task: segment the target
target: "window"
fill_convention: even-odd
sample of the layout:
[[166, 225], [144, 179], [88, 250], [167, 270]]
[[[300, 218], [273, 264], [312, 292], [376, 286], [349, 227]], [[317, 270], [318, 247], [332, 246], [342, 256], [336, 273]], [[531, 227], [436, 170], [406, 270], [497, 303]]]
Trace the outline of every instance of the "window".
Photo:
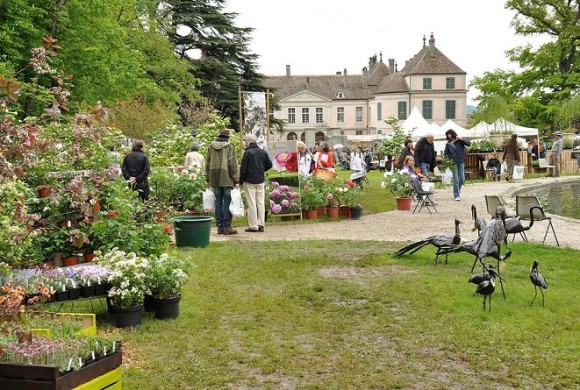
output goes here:
[[310, 122], [309, 117], [309, 108], [302, 108], [302, 123], [308, 123]]
[[430, 77], [427, 77], [423, 78], [423, 89], [426, 90], [431, 90], [432, 88], [432, 79]]
[[316, 108], [316, 123], [323, 123], [323, 108]]
[[288, 108], [288, 123], [295, 123], [295, 108]]
[[382, 119], [382, 104], [383, 103], [379, 102], [377, 104], [377, 121], [381, 121]]
[[447, 119], [455, 119], [456, 111], [456, 101], [454, 100], [448, 100], [445, 102], [446, 118]]
[[343, 99], [344, 97], [344, 93], [342, 92], [338, 92], [336, 95], [337, 98], [339, 99]]
[[406, 102], [402, 101], [403, 102], [398, 102], [398, 119], [401, 120], [406, 120], [407, 118], [407, 106]]
[[356, 122], [358, 123], [362, 123], [363, 121], [363, 108], [361, 107], [356, 107], [355, 110], [356, 116], [355, 114]]
[[361, 130], [357, 130], [356, 133], [356, 135], [363, 135], [363, 131]]
[[432, 118], [433, 114], [433, 102], [430, 100], [426, 100], [422, 102], [422, 114], [425, 120], [426, 119], [434, 119]]
[[455, 78], [453, 77], [447, 77], [446, 80], [446, 89], [455, 89]]
[[340, 123], [344, 123], [344, 107], [337, 107], [337, 122]]

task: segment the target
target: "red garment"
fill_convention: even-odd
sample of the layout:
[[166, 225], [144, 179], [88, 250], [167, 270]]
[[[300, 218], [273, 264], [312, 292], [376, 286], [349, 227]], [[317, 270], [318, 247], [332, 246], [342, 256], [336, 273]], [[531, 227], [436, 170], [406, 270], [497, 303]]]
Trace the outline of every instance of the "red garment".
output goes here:
[[[329, 151], [330, 152], [321, 152], [321, 153], [318, 160], [320, 166], [324, 168], [334, 168], [335, 166], [334, 162], [333, 153]], [[325, 161], [321, 158], [323, 153], [325, 155], [329, 158]]]

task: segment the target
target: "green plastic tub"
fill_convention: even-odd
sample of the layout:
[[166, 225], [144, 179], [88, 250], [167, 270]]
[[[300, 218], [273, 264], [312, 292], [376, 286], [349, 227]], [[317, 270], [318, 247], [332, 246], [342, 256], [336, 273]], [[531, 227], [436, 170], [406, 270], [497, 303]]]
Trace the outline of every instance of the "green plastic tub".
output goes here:
[[206, 247], [209, 245], [210, 235], [213, 217], [207, 216], [178, 216], [173, 218], [173, 222], [175, 234], [176, 247]]

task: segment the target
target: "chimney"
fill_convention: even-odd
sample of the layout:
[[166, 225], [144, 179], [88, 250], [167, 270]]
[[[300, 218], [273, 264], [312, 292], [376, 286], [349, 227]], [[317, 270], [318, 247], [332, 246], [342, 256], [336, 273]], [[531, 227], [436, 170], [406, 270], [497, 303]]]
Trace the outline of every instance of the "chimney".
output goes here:
[[310, 78], [311, 77], [306, 77], [306, 81], [305, 88], [309, 88]]
[[398, 63], [395, 62], [395, 72], [398, 72]]
[[347, 86], [347, 70], [345, 67], [343, 72], [344, 76], [343, 80], [344, 86], [345, 89]]
[[290, 65], [286, 65], [286, 77], [290, 77], [291, 75], [291, 67]]
[[389, 65], [389, 69], [392, 75], [395, 71], [395, 66], [394, 68], [395, 59], [391, 58], [388, 61]]
[[429, 54], [430, 58], [434, 58], [435, 56], [435, 39], [433, 33], [431, 33], [429, 41]]
[[338, 76], [342, 75], [342, 72], [340, 71], [336, 71], [336, 75]]
[[367, 87], [368, 75], [368, 71], [367, 67], [363, 67], [362, 70], [362, 85], [365, 89]]

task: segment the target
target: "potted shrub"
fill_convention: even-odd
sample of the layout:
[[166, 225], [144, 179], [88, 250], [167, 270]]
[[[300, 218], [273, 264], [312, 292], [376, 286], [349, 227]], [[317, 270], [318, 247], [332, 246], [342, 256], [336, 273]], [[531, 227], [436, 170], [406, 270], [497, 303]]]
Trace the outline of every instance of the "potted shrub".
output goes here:
[[395, 170], [393, 173], [386, 181], [382, 182], [382, 187], [386, 189], [396, 197], [397, 201], [397, 206], [399, 210], [410, 210], [413, 189], [410, 184], [410, 176], [407, 174], [399, 170]]
[[267, 203], [265, 198], [265, 204], [269, 205], [269, 209], [272, 215], [282, 215], [299, 213], [300, 209], [300, 193], [293, 191], [291, 187], [287, 185], [281, 185], [275, 181], [270, 184], [271, 190], [267, 192]]
[[186, 271], [187, 269], [186, 263], [176, 257], [164, 253], [159, 258], [151, 259], [151, 266], [149, 270], [149, 278], [150, 288], [153, 298], [153, 309], [155, 313], [155, 318], [160, 319], [167, 319], [179, 317], [179, 306], [181, 298], [181, 291], [187, 280], [188, 275]]
[[315, 187], [311, 187], [305, 184], [300, 194], [301, 198], [301, 207], [305, 210], [307, 219], [316, 219], [318, 215], [318, 207], [324, 206], [325, 200], [323, 194], [318, 191]]
[[115, 320], [117, 327], [126, 327], [140, 325], [142, 317], [144, 295], [149, 292], [149, 287], [147, 283], [147, 275], [150, 264], [149, 260], [142, 257], [138, 257], [134, 252], [126, 253], [116, 248], [109, 252], [98, 257], [95, 261], [98, 264], [110, 269], [111, 273], [108, 277], [108, 281], [112, 286], [108, 292], [108, 296], [111, 307], [115, 315]]

